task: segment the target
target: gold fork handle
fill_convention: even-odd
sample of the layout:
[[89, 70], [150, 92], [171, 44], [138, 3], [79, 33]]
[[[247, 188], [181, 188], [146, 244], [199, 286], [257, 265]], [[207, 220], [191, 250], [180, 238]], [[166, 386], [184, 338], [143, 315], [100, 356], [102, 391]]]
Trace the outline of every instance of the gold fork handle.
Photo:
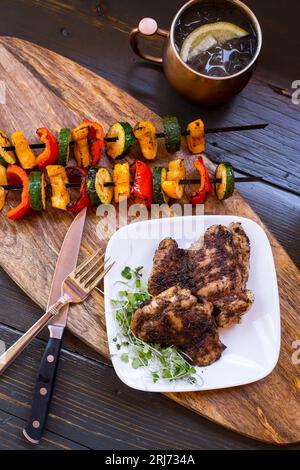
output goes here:
[[0, 356], [0, 377], [3, 373], [12, 363], [31, 341], [47, 324], [52, 317], [57, 315], [62, 307], [67, 303], [68, 303], [65, 298], [61, 298], [55, 305], [51, 306], [41, 318], [25, 333], [7, 350]]

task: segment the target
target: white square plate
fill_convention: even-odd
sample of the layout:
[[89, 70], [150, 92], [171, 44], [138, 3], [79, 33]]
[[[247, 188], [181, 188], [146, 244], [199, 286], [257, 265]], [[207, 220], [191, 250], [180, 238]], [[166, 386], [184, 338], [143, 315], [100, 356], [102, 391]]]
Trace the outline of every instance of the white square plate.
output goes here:
[[[105, 278], [105, 307], [107, 331], [110, 351], [114, 368], [120, 379], [129, 386], [139, 390], [163, 392], [176, 392], [218, 389], [246, 384], [262, 379], [272, 371], [277, 362], [280, 349], [280, 309], [276, 273], [270, 244], [266, 235], [262, 228], [250, 219], [234, 216], [208, 215], [206, 216], [190, 216], [158, 219], [139, 222], [123, 227], [112, 236], [106, 249], [106, 260], [109, 256], [116, 263]], [[143, 266], [143, 278], [146, 283], [151, 270], [154, 253], [160, 241], [167, 236], [174, 238], [182, 248], [188, 248], [210, 225], [219, 224], [227, 226], [232, 222], [241, 222], [251, 244], [250, 271], [247, 287], [253, 291], [255, 300], [251, 310], [243, 316], [241, 324], [219, 331], [221, 340], [227, 347], [218, 361], [205, 368], [197, 368], [197, 384], [192, 384], [184, 380], [173, 382], [163, 379], [155, 383], [146, 367], [133, 369], [130, 364], [122, 361], [113, 339], [119, 332], [111, 299], [116, 298], [121, 286], [117, 281], [121, 280], [121, 272], [126, 265], [132, 267]]]

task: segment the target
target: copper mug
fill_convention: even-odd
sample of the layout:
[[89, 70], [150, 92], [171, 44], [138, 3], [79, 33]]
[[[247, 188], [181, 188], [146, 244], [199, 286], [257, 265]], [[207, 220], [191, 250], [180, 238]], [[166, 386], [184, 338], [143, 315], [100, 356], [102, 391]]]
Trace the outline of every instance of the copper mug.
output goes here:
[[[144, 59], [154, 63], [163, 65], [164, 72], [171, 85], [181, 94], [188, 99], [195, 102], [205, 104], [217, 104], [226, 102], [244, 88], [248, 82], [254, 70], [262, 45], [262, 34], [259, 22], [254, 14], [245, 4], [238, 0], [225, 0], [226, 3], [237, 5], [246, 15], [248, 19], [255, 29], [257, 37], [257, 49], [250, 63], [240, 71], [232, 75], [224, 77], [214, 77], [208, 76], [196, 71], [186, 64], [181, 58], [175, 46], [174, 39], [174, 32], [175, 26], [179, 18], [185, 10], [195, 3], [207, 3], [207, 0], [190, 0], [178, 11], [173, 20], [170, 31], [159, 28], [156, 21], [151, 18], [145, 18], [140, 21], [139, 26], [131, 31], [130, 38], [131, 47], [138, 56]], [[142, 52], [139, 47], [138, 40], [139, 34], [145, 37], [156, 35], [166, 38], [162, 58], [153, 56]], [[216, 2], [220, 1], [224, 4], [224, 0], [213, 0]]]

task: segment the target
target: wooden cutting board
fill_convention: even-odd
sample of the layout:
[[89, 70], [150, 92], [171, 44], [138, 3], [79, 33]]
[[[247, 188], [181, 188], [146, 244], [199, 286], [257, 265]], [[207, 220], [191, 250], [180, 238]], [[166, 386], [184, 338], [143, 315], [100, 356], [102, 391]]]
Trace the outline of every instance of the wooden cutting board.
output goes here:
[[[140, 103], [102, 78], [59, 55], [22, 40], [10, 38], [0, 38], [0, 76], [6, 87], [6, 105], [0, 105], [0, 129], [4, 129], [9, 134], [20, 127], [31, 142], [35, 141], [35, 131], [38, 127], [45, 126], [56, 132], [62, 127], [74, 127], [84, 118], [101, 122], [106, 130], [114, 121], [126, 120], [133, 124], [142, 119], [150, 119], [161, 129], [161, 119]], [[266, 378], [256, 383], [236, 388], [205, 392], [168, 394], [169, 398], [194, 411], [230, 429], [259, 440], [279, 444], [294, 443], [300, 441], [300, 365], [292, 363], [293, 343], [300, 335], [299, 309], [300, 301], [300, 278], [298, 270], [276, 239], [271, 235], [251, 208], [236, 191], [234, 196], [224, 203], [220, 203], [212, 196], [207, 203], [205, 209], [207, 214], [231, 214], [248, 217], [263, 226], [269, 237], [276, 263], [281, 302], [282, 332], [282, 343], [279, 361], [274, 371]], [[1, 235], [0, 264], [20, 287], [41, 307], [45, 307], [57, 257], [65, 234], [73, 218], [71, 214], [53, 210], [49, 207], [44, 214], [33, 214], [17, 222], [10, 222], [3, 213], [0, 218]], [[68, 329], [100, 353], [108, 357], [102, 297], [96, 292], [85, 304], [71, 307], [68, 324]], [[89, 210], [81, 249], [80, 260], [101, 244], [104, 251], [107, 240], [99, 239], [103, 233], [103, 226], [94, 211]], [[175, 156], [185, 157], [189, 176], [196, 176], [192, 167], [193, 159], [186, 150], [183, 138], [181, 151]], [[168, 157], [161, 142], [159, 154], [165, 165]], [[18, 196], [10, 193], [6, 207], [15, 204]], [[127, 158], [142, 157], [137, 147]], [[103, 155], [102, 163], [110, 168], [111, 162]], [[212, 171], [214, 165], [207, 161]]]

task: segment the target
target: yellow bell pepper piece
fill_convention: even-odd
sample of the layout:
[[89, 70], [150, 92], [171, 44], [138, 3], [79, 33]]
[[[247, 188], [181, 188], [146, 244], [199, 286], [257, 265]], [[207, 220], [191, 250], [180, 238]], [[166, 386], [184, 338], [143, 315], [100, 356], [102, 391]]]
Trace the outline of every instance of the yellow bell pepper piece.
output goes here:
[[164, 181], [162, 184], [162, 189], [165, 194], [169, 197], [173, 199], [181, 199], [183, 196], [183, 185], [179, 185], [177, 181]]
[[0, 160], [4, 160], [7, 164], [15, 164], [17, 160], [14, 151], [7, 151], [2, 148], [4, 147], [12, 145], [11, 144], [9, 139], [7, 135], [4, 131], [0, 130]]
[[7, 185], [7, 183], [6, 168], [2, 165], [0, 165], [0, 212], [3, 209], [5, 202], [7, 192], [1, 185]]
[[186, 175], [186, 170], [185, 163], [183, 159], [177, 159], [169, 162], [167, 176], [167, 180], [177, 180], [184, 179]]
[[83, 123], [75, 128], [72, 132], [72, 137], [75, 142], [74, 149], [74, 155], [77, 162], [78, 166], [85, 168], [90, 167], [91, 161], [88, 140], [88, 133], [89, 131], [87, 123]]
[[169, 166], [166, 180], [162, 182], [162, 189], [165, 194], [169, 197], [173, 199], [181, 199], [183, 196], [184, 186], [179, 184], [179, 180], [186, 178], [186, 172], [185, 163], [183, 159], [177, 159], [169, 162]]
[[189, 149], [191, 153], [195, 154], [202, 153], [205, 151], [205, 141], [204, 124], [201, 119], [198, 119], [188, 124], [187, 129], [188, 132], [189, 130], [189, 135], [186, 136], [187, 144]]
[[155, 158], [157, 154], [158, 144], [156, 134], [156, 130], [154, 126], [151, 122], [147, 121], [142, 121], [137, 123], [133, 131], [136, 138], [139, 142], [142, 154], [146, 159], [150, 160]]
[[12, 142], [15, 147], [15, 152], [21, 165], [23, 169], [33, 169], [36, 165], [36, 158], [34, 154], [30, 148], [26, 138], [22, 132], [19, 130], [12, 134], [11, 139]]
[[52, 207], [57, 208], [62, 210], [66, 210], [67, 206], [70, 202], [70, 192], [66, 185], [69, 181], [66, 172], [65, 167], [58, 165], [48, 165], [46, 168], [49, 179], [51, 184], [52, 190], [52, 195], [51, 199]]
[[130, 170], [128, 161], [123, 163], [118, 163], [114, 166], [113, 175], [113, 180], [115, 184], [114, 189], [114, 199], [117, 204], [123, 199], [128, 199], [130, 196]]

